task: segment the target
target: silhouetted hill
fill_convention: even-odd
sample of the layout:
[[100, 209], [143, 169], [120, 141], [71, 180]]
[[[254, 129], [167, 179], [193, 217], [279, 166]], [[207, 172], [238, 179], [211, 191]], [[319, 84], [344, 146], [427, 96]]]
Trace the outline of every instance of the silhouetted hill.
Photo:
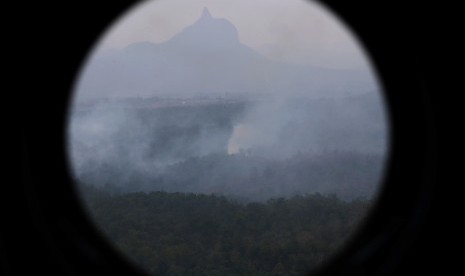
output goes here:
[[139, 42], [120, 50], [114, 50], [110, 52], [97, 51], [87, 65], [78, 87], [77, 96], [85, 98], [128, 95], [149, 95], [192, 96], [202, 94], [247, 93], [292, 94], [315, 96], [349, 95], [368, 91], [376, 88], [374, 78], [370, 74], [357, 71], [329, 69], [283, 63], [270, 60], [259, 54], [254, 50], [240, 42], [237, 29], [232, 23], [224, 19], [213, 18], [206, 9], [200, 18], [164, 43]]

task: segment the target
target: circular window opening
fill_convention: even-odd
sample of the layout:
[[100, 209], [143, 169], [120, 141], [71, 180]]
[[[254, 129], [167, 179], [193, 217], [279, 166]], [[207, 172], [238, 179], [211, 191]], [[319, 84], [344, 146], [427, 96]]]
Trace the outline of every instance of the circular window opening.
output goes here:
[[356, 231], [376, 199], [380, 186], [388, 150], [389, 127], [381, 87], [368, 57], [355, 37], [334, 15], [315, 3], [300, 0], [286, 1], [202, 1], [160, 0], [146, 2], [137, 6], [111, 26], [90, 54], [76, 83], [69, 115], [68, 147], [71, 169], [86, 208], [95, 223], [121, 253], [149, 273], [159, 275], [298, 275], [313, 271], [339, 252]]

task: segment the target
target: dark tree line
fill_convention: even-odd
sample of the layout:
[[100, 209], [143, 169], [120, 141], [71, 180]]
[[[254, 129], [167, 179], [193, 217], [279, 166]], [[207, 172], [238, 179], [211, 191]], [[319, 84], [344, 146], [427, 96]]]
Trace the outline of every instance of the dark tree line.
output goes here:
[[301, 275], [320, 265], [339, 249], [359, 224], [371, 203], [365, 200], [342, 201], [333, 195], [326, 196], [318, 194], [272, 199], [262, 203], [240, 203], [222, 196], [187, 193], [144, 192], [111, 195], [104, 191], [91, 186], [84, 186], [82, 193], [90, 214], [101, 229], [117, 247], [132, 260], [150, 273], [158, 275]]

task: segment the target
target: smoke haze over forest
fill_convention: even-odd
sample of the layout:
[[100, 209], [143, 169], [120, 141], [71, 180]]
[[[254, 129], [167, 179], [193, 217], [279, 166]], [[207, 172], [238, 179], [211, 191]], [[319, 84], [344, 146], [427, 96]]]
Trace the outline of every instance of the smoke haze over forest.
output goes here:
[[[121, 49], [112, 50], [97, 48], [86, 64], [76, 86], [74, 104], [71, 109], [69, 139], [71, 164], [77, 178], [86, 183], [114, 188], [120, 191], [157, 190], [228, 194], [250, 200], [317, 192], [335, 193], [344, 198], [372, 196], [382, 176], [382, 168], [388, 144], [388, 126], [380, 89], [371, 70], [321, 68], [310, 65], [299, 65], [270, 59], [240, 41], [238, 28], [228, 20], [214, 17], [206, 7], [199, 18], [166, 41], [159, 43], [145, 41], [134, 43]], [[312, 176], [305, 176], [303, 163], [314, 169]], [[353, 170], [353, 163], [364, 167]], [[279, 175], [269, 174], [270, 171], [280, 172]], [[304, 177], [317, 179], [314, 183]], [[339, 173], [348, 176], [340, 178]]]

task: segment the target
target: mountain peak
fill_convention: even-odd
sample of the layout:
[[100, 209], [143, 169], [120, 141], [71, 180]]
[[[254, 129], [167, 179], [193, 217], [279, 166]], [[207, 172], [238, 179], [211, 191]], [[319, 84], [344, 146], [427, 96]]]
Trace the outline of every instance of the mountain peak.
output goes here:
[[199, 19], [194, 22], [193, 24], [186, 27], [179, 33], [174, 36], [168, 43], [188, 46], [192, 48], [201, 48], [209, 51], [213, 49], [228, 49], [237, 45], [240, 44], [236, 27], [229, 21], [225, 19], [212, 17], [208, 9], [205, 6]]
[[212, 19], [212, 17], [209, 11], [206, 7], [204, 7], [201, 17], [201, 18], [208, 19]]

